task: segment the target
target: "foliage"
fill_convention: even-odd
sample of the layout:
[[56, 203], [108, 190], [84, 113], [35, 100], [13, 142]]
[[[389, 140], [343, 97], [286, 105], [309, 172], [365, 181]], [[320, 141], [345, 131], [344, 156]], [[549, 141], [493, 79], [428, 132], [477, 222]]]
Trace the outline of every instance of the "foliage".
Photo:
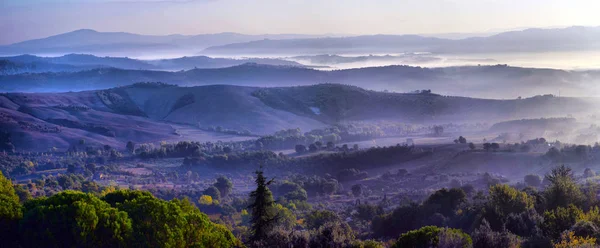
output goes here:
[[158, 199], [146, 192], [119, 190], [106, 195], [103, 199], [119, 210], [126, 212], [131, 219], [132, 225], [132, 240], [127, 244], [139, 247], [188, 247], [192, 246], [201, 247], [229, 247], [237, 245], [239, 243], [225, 227], [212, 223], [205, 214], [202, 213], [187, 200], [182, 201], [177, 199], [170, 201], [165, 201]]
[[558, 207], [566, 207], [571, 204], [579, 205], [583, 202], [584, 197], [581, 191], [576, 183], [573, 178], [572, 171], [570, 168], [563, 165], [559, 166], [561, 167], [554, 168], [550, 174], [546, 175], [546, 178], [551, 184], [545, 191], [544, 195], [547, 201], [547, 207], [550, 209], [554, 209]]
[[590, 237], [581, 237], [575, 236], [573, 232], [568, 232], [565, 234], [561, 235], [561, 239], [559, 243], [554, 244], [554, 248], [577, 248], [596, 247], [596, 238]]
[[534, 187], [538, 187], [540, 186], [542, 182], [542, 178], [538, 175], [530, 174], [531, 175], [526, 175], [524, 178], [524, 182], [529, 186]]
[[233, 188], [233, 184], [230, 179], [224, 176], [219, 176], [217, 179], [217, 180], [214, 185], [219, 191], [221, 197], [227, 197], [231, 192]]
[[518, 191], [518, 190], [507, 185], [495, 185], [490, 187], [489, 194], [489, 203], [496, 211], [500, 216], [506, 216], [512, 213], [519, 213], [524, 212], [529, 209], [533, 208], [533, 200], [527, 193]]
[[543, 229], [546, 235], [555, 239], [559, 237], [562, 232], [571, 228], [584, 214], [582, 210], [573, 205], [569, 205], [567, 208], [559, 207], [553, 210], [547, 211], [544, 214]]
[[22, 235], [21, 245], [25, 247], [38, 247], [52, 244], [58, 247], [124, 247], [131, 239], [132, 229], [132, 221], [128, 218], [128, 214], [113, 207], [92, 195], [74, 191], [67, 190], [50, 197], [37, 199], [27, 202], [24, 207], [24, 216], [20, 224], [20, 235]]
[[18, 237], [18, 222], [22, 217], [22, 213], [21, 206], [19, 202], [19, 198], [15, 192], [11, 181], [3, 176], [2, 172], [0, 172], [0, 247], [11, 247], [16, 245], [17, 241], [16, 237]]
[[467, 199], [465, 193], [462, 189], [456, 188], [449, 189], [443, 188], [430, 195], [428, 199], [424, 203], [424, 205], [430, 208], [435, 212], [441, 213], [445, 216], [452, 216], [461, 204], [465, 203]]
[[199, 204], [204, 205], [212, 205], [214, 202], [212, 196], [208, 195], [202, 195], [199, 199], [199, 201], [198, 199]]
[[515, 248], [520, 247], [521, 240], [515, 235], [505, 230], [501, 232], [496, 232], [492, 230], [488, 222], [485, 219], [480, 226], [480, 227], [475, 230], [472, 235], [473, 243], [473, 247], [478, 247], [501, 248]]
[[255, 181], [258, 188], [250, 193], [250, 206], [252, 217], [250, 221], [251, 225], [251, 236], [249, 240], [252, 243], [259, 242], [263, 242], [277, 220], [277, 211], [274, 206], [274, 202], [272, 194], [268, 187], [274, 180], [267, 181], [263, 174], [262, 170], [255, 171], [256, 177]]
[[220, 192], [218, 188], [214, 186], [211, 186], [204, 190], [203, 195], [206, 195], [211, 197], [213, 201], [220, 201], [221, 197], [221, 196]]
[[434, 226], [426, 226], [416, 230], [410, 231], [401, 235], [393, 246], [393, 248], [410, 247], [418, 248], [441, 247], [460, 247], [465, 248], [472, 247], [472, 241], [469, 235], [457, 229], [441, 228]]
[[362, 185], [358, 184], [356, 184], [351, 187], [352, 194], [356, 197], [360, 197], [361, 196], [363, 191], [362, 189], [363, 189]]
[[310, 248], [340, 248], [350, 246], [353, 242], [355, 238], [352, 230], [348, 224], [339, 222], [328, 222], [322, 226], [312, 232], [310, 243]]
[[327, 210], [315, 210], [306, 215], [305, 220], [306, 227], [309, 229], [314, 229], [318, 228], [326, 223], [331, 222], [337, 222], [341, 221], [341, 219], [335, 212]]

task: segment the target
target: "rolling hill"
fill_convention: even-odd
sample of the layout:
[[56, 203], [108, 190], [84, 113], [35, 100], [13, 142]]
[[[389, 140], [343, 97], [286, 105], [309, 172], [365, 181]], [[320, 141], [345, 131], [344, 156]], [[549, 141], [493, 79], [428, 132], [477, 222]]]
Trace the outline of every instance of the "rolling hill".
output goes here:
[[9, 92], [21, 91], [28, 92], [55, 92], [103, 89], [127, 85], [138, 82], [163, 82], [184, 86], [194, 86], [220, 84], [261, 87], [270, 87], [304, 85], [323, 83], [332, 83], [352, 85], [374, 90], [388, 90], [398, 92], [408, 92], [425, 89], [430, 89], [437, 94], [490, 98], [508, 98], [512, 99], [543, 94], [558, 94], [557, 89], [561, 89], [561, 94], [568, 96], [594, 96], [600, 93], [596, 86], [600, 81], [600, 71], [576, 71], [511, 67], [503, 65], [491, 66], [475, 66], [436, 68], [428, 68], [405, 66], [390, 66], [326, 71], [290, 66], [273, 66], [249, 63], [231, 67], [211, 69], [196, 69], [176, 72], [141, 70], [128, 70], [112, 68], [104, 68], [74, 72], [46, 73], [30, 73], [14, 75], [0, 75], [0, 91]]
[[594, 110], [597, 101], [591, 99], [542, 96], [517, 100], [496, 100], [441, 96], [429, 93], [405, 94], [370, 91], [358, 87], [335, 84], [326, 84], [307, 86], [264, 88], [222, 85], [188, 87], [151, 83], [141, 83], [133, 85], [103, 90], [61, 93], [8, 93], [0, 95], [0, 128], [10, 134], [17, 149], [44, 151], [52, 147], [64, 149], [84, 138], [90, 144], [122, 146], [129, 140], [136, 142], [158, 142], [163, 140], [204, 139], [179, 133], [180, 125], [205, 128], [219, 126], [231, 130], [248, 131], [255, 134], [270, 134], [279, 130], [298, 127], [304, 130], [319, 128], [338, 122], [391, 120], [405, 123], [426, 124], [457, 122], [490, 122], [532, 117], [565, 116], [569, 114], [583, 114]]

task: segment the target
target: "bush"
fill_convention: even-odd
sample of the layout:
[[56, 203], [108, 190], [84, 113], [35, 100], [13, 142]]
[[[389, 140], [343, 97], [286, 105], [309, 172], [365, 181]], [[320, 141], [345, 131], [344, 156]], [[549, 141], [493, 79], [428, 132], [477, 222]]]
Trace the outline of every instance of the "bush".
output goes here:
[[453, 188], [449, 190], [445, 188], [443, 188], [430, 195], [429, 197], [424, 203], [425, 206], [430, 208], [432, 211], [441, 213], [445, 216], [453, 216], [455, 211], [457, 210], [460, 205], [466, 202], [466, 194], [462, 189], [458, 188]]
[[506, 216], [512, 213], [520, 213], [533, 208], [533, 199], [527, 193], [518, 191], [518, 190], [507, 185], [495, 185], [490, 187], [489, 194], [489, 204], [491, 208], [495, 209], [497, 213], [501, 216]]
[[539, 175], [530, 174], [525, 176], [524, 179], [525, 184], [532, 187], [538, 187], [541, 185], [542, 179]]
[[481, 224], [479, 228], [474, 231], [472, 236], [473, 242], [473, 247], [499, 248], [515, 248], [520, 247], [520, 242], [519, 238], [515, 235], [507, 231], [499, 232], [494, 232], [491, 228], [488, 222], [484, 219]]
[[460, 230], [447, 228], [441, 228], [434, 226], [426, 226], [416, 230], [410, 231], [402, 235], [392, 247], [397, 248], [409, 247], [414, 248], [445, 247], [460, 247], [465, 248], [472, 247], [472, 242], [471, 237]]
[[572, 232], [566, 232], [561, 235], [561, 238], [559, 243], [554, 244], [554, 248], [588, 248], [597, 247], [596, 244], [596, 238], [588, 237], [582, 237], [574, 236], [576, 235]]
[[322, 226], [318, 229], [313, 231], [311, 236], [310, 245], [311, 248], [327, 248], [348, 247], [353, 243], [355, 238], [352, 230], [348, 224], [339, 222], [329, 222]]
[[203, 195], [206, 195], [211, 196], [212, 200], [220, 201], [221, 195], [219, 190], [214, 186], [211, 186], [204, 190]]
[[305, 221], [307, 229], [315, 229], [329, 222], [336, 222], [341, 221], [341, 218], [335, 212], [327, 210], [316, 210], [311, 212], [306, 216]]

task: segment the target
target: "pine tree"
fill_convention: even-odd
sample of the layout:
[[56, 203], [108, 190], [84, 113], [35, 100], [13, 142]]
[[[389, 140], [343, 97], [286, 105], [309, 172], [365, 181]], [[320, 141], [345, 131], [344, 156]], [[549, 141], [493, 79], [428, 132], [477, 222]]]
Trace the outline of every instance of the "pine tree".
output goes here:
[[250, 221], [251, 223], [251, 228], [250, 247], [263, 242], [275, 223], [277, 218], [276, 210], [274, 206], [274, 202], [272, 194], [268, 187], [273, 181], [274, 179], [267, 181], [263, 174], [262, 167], [261, 165], [261, 169], [255, 172], [256, 176], [256, 181], [257, 186], [256, 190], [250, 193], [250, 201], [253, 203], [248, 207], [251, 209], [252, 217]]

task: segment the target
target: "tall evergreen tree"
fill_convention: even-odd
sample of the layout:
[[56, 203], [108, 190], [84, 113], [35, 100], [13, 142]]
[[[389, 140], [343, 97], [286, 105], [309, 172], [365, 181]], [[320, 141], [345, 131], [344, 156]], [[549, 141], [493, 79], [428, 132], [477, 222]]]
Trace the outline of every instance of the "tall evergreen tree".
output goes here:
[[272, 193], [268, 187], [273, 181], [273, 179], [267, 181], [263, 174], [262, 167], [262, 168], [255, 172], [256, 176], [256, 181], [257, 186], [256, 190], [250, 193], [250, 201], [253, 203], [249, 206], [252, 216], [250, 221], [251, 223], [251, 229], [250, 246], [254, 246], [263, 242], [276, 222], [277, 216]]

